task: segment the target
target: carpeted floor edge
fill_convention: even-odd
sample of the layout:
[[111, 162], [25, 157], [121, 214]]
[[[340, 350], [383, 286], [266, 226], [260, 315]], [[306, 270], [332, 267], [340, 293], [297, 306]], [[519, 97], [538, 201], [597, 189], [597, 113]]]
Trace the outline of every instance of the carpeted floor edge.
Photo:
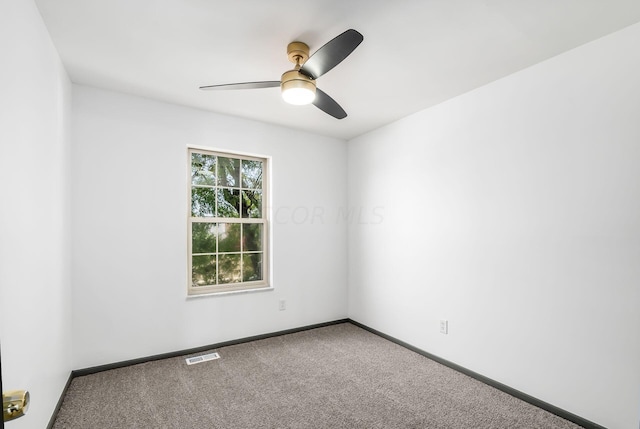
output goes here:
[[349, 318], [337, 320], [248, 337], [187, 349], [106, 364], [71, 371], [68, 381], [60, 396], [58, 403], [52, 415], [47, 429], [51, 429], [56, 419], [64, 397], [69, 386], [74, 378], [78, 377], [163, 359], [198, 353], [213, 349], [265, 339], [344, 323], [350, 323], [396, 344], [477, 380], [523, 401], [583, 427], [587, 429], [608, 429], [603, 426], [546, 402], [492, 379], [445, 359], [418, 348], [410, 344]]

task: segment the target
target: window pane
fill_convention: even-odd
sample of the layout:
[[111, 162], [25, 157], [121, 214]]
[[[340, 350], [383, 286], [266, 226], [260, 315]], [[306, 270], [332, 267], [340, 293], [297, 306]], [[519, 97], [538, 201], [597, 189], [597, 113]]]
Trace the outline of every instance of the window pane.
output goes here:
[[263, 224], [243, 224], [243, 251], [262, 251]]
[[210, 217], [214, 216], [215, 210], [215, 191], [211, 188], [192, 188], [191, 199], [191, 212], [193, 217]]
[[242, 254], [243, 262], [243, 281], [253, 281], [262, 280], [262, 253], [255, 253], [251, 254]]
[[254, 191], [242, 191], [242, 218], [258, 218], [262, 217], [262, 190], [256, 190]]
[[241, 256], [238, 254], [231, 255], [219, 255], [219, 269], [218, 282], [219, 284], [236, 283], [241, 281], [240, 272], [240, 261]]
[[242, 187], [252, 189], [262, 189], [262, 161], [244, 160], [242, 162]]
[[192, 225], [192, 253], [215, 253], [217, 250], [216, 242], [217, 228], [217, 224], [213, 223], [194, 223]]
[[240, 236], [241, 224], [233, 223], [220, 223], [218, 227], [219, 238], [218, 239], [219, 252], [240, 252], [240, 242], [241, 244]]
[[240, 160], [231, 158], [218, 157], [218, 185], [228, 187], [240, 187], [239, 175], [240, 177]]
[[215, 185], [215, 180], [216, 174], [215, 170], [217, 157], [212, 155], [208, 155], [197, 153], [191, 153], [191, 172], [192, 184], [197, 185]]
[[192, 256], [192, 282], [193, 286], [197, 286], [216, 285], [216, 256]]
[[267, 246], [268, 240], [266, 201], [268, 195], [263, 176], [268, 169], [268, 160], [260, 158], [246, 159], [243, 155], [198, 149], [188, 149], [187, 166], [190, 172], [189, 190], [191, 198], [191, 218], [187, 221], [190, 237], [188, 261], [191, 267], [192, 282], [188, 294], [200, 294], [225, 290], [241, 290], [263, 285], [268, 270], [265, 264], [269, 259]]
[[233, 189], [218, 189], [217, 193], [218, 197], [218, 217], [237, 218], [239, 217], [240, 209], [240, 191]]

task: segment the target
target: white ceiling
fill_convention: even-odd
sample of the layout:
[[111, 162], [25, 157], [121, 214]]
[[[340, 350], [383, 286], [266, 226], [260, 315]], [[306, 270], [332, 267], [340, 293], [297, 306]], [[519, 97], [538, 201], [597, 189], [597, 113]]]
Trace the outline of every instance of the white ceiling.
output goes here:
[[[412, 113], [456, 96], [580, 45], [640, 21], [640, 0], [397, 0], [268, 0], [35, 0], [73, 83], [109, 89], [226, 114], [239, 116], [345, 139], [349, 139]], [[282, 73], [291, 68], [286, 55], [286, 44], [295, 40], [307, 42], [312, 52], [348, 28], [353, 28], [364, 34], [364, 42], [342, 63], [318, 80], [318, 86], [341, 104], [350, 116], [338, 121], [313, 106], [290, 106], [283, 102], [277, 88], [235, 91], [199, 91], [201, 85], [279, 79]]]

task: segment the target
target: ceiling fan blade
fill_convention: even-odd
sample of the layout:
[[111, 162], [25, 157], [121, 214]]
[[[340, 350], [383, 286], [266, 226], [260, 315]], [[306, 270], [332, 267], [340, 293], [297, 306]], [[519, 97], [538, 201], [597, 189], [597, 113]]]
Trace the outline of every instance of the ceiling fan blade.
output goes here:
[[279, 87], [281, 83], [280, 81], [262, 81], [258, 82], [252, 82], [236, 83], [216, 85], [202, 86], [198, 89], [205, 90], [225, 90], [248, 89], [257, 89], [264, 88]]
[[328, 95], [324, 92], [317, 88], [316, 89], [316, 95], [312, 105], [314, 105], [321, 110], [337, 119], [341, 119], [346, 118], [347, 114], [341, 106], [334, 100]]
[[303, 65], [300, 69], [300, 72], [313, 79], [316, 79], [329, 71], [345, 59], [363, 40], [362, 34], [355, 30], [349, 29], [336, 37], [317, 50]]

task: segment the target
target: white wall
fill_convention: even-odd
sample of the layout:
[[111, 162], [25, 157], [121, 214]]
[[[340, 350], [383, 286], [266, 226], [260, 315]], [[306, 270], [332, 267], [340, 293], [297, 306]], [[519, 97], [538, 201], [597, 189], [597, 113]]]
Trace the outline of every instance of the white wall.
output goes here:
[[71, 371], [71, 355], [69, 201], [69, 128], [71, 85], [36, 7], [32, 1], [4, 0], [0, 3], [0, 131], [0, 339], [2, 350], [3, 386], [5, 390], [29, 389], [32, 401], [28, 416], [8, 424], [12, 428], [44, 428], [48, 422]]
[[[347, 312], [346, 223], [336, 218], [339, 207], [346, 206], [346, 142], [255, 122], [90, 88], [74, 85], [72, 153], [73, 247], [74, 368], [81, 368], [178, 350], [344, 318]], [[186, 298], [187, 145], [227, 149], [272, 156], [273, 261], [273, 291], [213, 297]], [[278, 311], [278, 302], [286, 299], [286, 311]]]
[[[0, 198], [0, 330], [4, 389], [29, 388], [33, 400], [29, 416], [10, 424], [17, 429], [45, 427], [71, 370], [346, 317], [347, 316], [610, 428], [637, 427], [640, 396], [640, 194], [639, 56], [640, 25], [627, 29], [357, 139], [348, 144], [350, 215], [344, 220], [347, 145], [343, 141], [75, 85], [71, 145], [69, 135], [71, 86], [34, 4], [26, 0], [0, 1]], [[188, 144], [259, 153], [273, 157], [274, 291], [229, 296], [186, 299], [186, 149]], [[450, 335], [437, 334], [438, 319], [450, 320]], [[349, 226], [349, 307], [347, 311], [347, 222]], [[287, 299], [287, 311], [278, 311], [278, 300]], [[73, 240], [73, 268], [70, 263], [70, 236]]]
[[[377, 207], [385, 216], [349, 224], [349, 316], [355, 320], [574, 413], [611, 428], [638, 428], [640, 393], [640, 101], [640, 23], [348, 142], [349, 205], [369, 213]], [[449, 319], [450, 335], [438, 334], [438, 319]]]

